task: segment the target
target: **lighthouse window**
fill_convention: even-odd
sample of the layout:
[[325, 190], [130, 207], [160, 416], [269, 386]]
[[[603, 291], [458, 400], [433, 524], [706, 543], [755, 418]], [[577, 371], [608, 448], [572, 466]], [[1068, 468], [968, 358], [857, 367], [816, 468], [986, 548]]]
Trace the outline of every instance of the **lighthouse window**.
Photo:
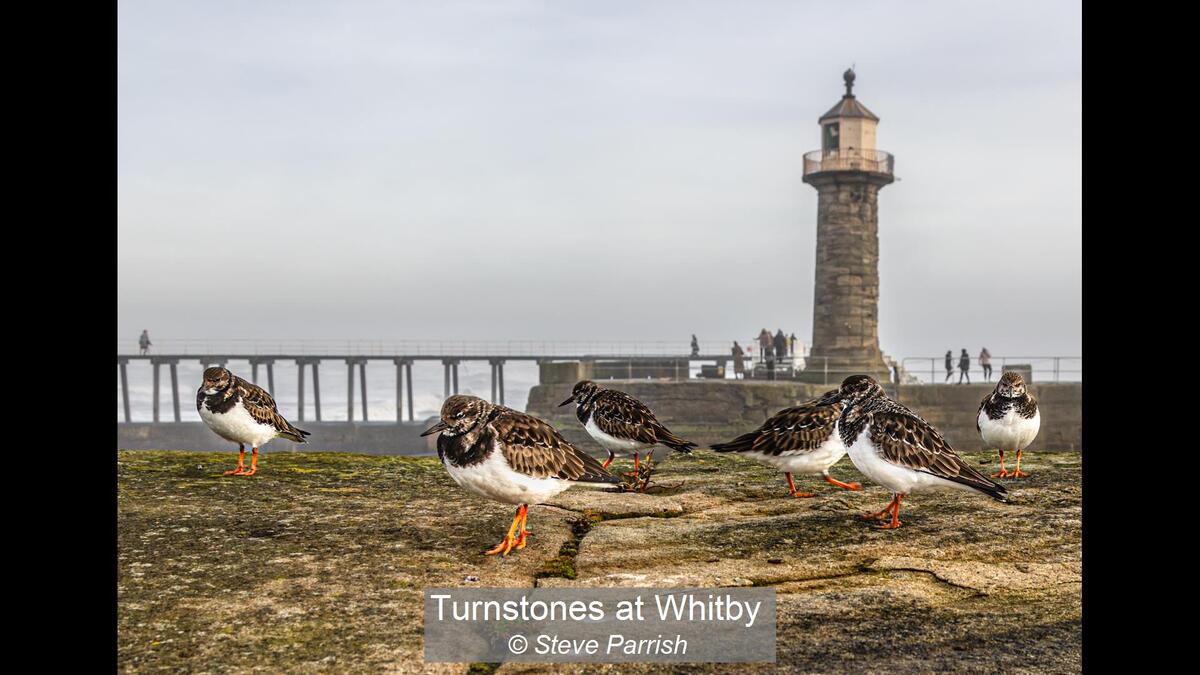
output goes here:
[[839, 123], [824, 125], [823, 144], [822, 151], [829, 152], [839, 150]]

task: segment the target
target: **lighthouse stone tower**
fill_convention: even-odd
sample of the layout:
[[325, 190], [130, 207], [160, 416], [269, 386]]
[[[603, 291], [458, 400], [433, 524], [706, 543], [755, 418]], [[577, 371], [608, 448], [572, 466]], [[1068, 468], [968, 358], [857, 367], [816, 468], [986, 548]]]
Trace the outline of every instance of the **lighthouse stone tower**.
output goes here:
[[821, 149], [804, 155], [803, 181], [818, 190], [817, 234], [813, 329], [810, 352], [800, 379], [809, 382], [836, 384], [850, 374], [864, 373], [886, 383], [891, 377], [878, 343], [878, 191], [893, 181], [893, 156], [875, 148], [878, 117], [857, 100], [852, 91], [856, 74], [851, 69], [844, 73], [846, 91], [840, 102], [819, 118], [822, 140]]

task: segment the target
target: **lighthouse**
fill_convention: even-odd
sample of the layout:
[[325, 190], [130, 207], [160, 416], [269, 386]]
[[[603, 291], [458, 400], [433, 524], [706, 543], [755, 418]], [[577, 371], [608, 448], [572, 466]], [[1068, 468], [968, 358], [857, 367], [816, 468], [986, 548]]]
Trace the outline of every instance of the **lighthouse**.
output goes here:
[[886, 383], [891, 377], [878, 343], [879, 253], [878, 230], [878, 193], [881, 188], [893, 182], [893, 156], [876, 148], [876, 129], [880, 119], [862, 104], [853, 93], [855, 74], [852, 69], [844, 72], [845, 93], [839, 102], [819, 118], [822, 148], [804, 155], [803, 181], [818, 190], [817, 235], [812, 340], [804, 371], [799, 374], [801, 381], [837, 384], [848, 375], [862, 373]]

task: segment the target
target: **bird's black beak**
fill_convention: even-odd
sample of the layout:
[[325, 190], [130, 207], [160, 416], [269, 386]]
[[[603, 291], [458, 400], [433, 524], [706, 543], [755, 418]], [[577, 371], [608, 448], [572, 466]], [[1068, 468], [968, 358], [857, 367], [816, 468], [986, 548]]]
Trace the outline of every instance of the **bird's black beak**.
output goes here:
[[420, 436], [424, 437], [430, 435], [442, 432], [450, 427], [443, 421], [439, 420], [435, 425], [421, 433]]
[[572, 395], [562, 402], [563, 403], [558, 404], [558, 408], [566, 405], [575, 401], [575, 397], [573, 393]]

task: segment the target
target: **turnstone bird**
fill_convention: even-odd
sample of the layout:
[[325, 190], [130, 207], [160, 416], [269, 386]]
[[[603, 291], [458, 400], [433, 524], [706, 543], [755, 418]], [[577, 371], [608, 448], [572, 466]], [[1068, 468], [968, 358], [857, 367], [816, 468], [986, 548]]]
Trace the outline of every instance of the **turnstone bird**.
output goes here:
[[644, 491], [649, 482], [649, 471], [643, 477], [639, 458], [640, 452], [647, 450], [647, 460], [652, 466], [654, 446], [660, 443], [679, 452], [690, 453], [697, 444], [678, 437], [658, 421], [652, 411], [640, 401], [624, 392], [603, 388], [589, 380], [582, 380], [575, 385], [570, 396], [561, 403], [559, 407], [575, 402], [577, 406], [577, 417], [589, 435], [608, 451], [608, 458], [603, 465], [605, 469], [610, 465], [615, 455], [633, 454], [635, 469], [632, 475], [641, 479], [641, 487]]
[[899, 512], [901, 499], [910, 492], [946, 488], [953, 488], [979, 491], [1001, 502], [1006, 502], [1007, 490], [981, 474], [959, 457], [936, 429], [911, 410], [887, 397], [881, 386], [871, 376], [854, 375], [845, 379], [840, 388], [844, 405], [838, 423], [841, 437], [855, 466], [867, 477], [891, 490], [894, 496], [891, 503], [880, 512], [868, 515], [867, 519], [884, 520], [890, 513], [892, 522], [881, 526], [884, 530], [900, 527]]
[[827, 470], [846, 455], [846, 448], [837, 430], [838, 419], [843, 407], [839, 390], [831, 390], [820, 397], [777, 413], [756, 430], [742, 435], [727, 443], [714, 444], [710, 447], [717, 452], [737, 452], [785, 472], [790, 495], [796, 497], [813, 497], [815, 492], [798, 492], [793, 482], [792, 473], [819, 474], [830, 484], [849, 490], [862, 490], [858, 483], [844, 483], [831, 477]]
[[[226, 471], [224, 475], [250, 476], [255, 474], [259, 447], [279, 436], [300, 444], [306, 442], [304, 437], [311, 434], [292, 425], [278, 412], [276, 403], [270, 394], [263, 389], [235, 375], [224, 367], [210, 367], [204, 371], [202, 384], [197, 393], [196, 406], [202, 420], [220, 437], [239, 444], [238, 466], [235, 470]], [[252, 445], [252, 462], [248, 471], [244, 467], [245, 444]]]
[[512, 548], [524, 549], [529, 532], [525, 526], [529, 506], [544, 502], [577, 483], [600, 487], [619, 482], [598, 461], [570, 444], [549, 424], [529, 415], [472, 396], [453, 395], [442, 406], [439, 422], [420, 435], [425, 436], [441, 432], [437, 442], [438, 455], [453, 480], [470, 491], [490, 499], [519, 506], [504, 541], [485, 553], [507, 555]]
[[[981, 402], [977, 417], [977, 428], [987, 448], [998, 448], [1000, 455], [1000, 471], [991, 476], [1019, 478], [1030, 475], [1020, 470], [1022, 450], [1030, 445], [1040, 430], [1040, 413], [1036, 399], [1026, 391], [1026, 385], [1021, 375], [1015, 372], [1008, 371], [1003, 373], [994, 391]], [[1009, 472], [1004, 467], [1004, 454], [1006, 450], [1015, 450], [1017, 458], [1015, 471]]]

